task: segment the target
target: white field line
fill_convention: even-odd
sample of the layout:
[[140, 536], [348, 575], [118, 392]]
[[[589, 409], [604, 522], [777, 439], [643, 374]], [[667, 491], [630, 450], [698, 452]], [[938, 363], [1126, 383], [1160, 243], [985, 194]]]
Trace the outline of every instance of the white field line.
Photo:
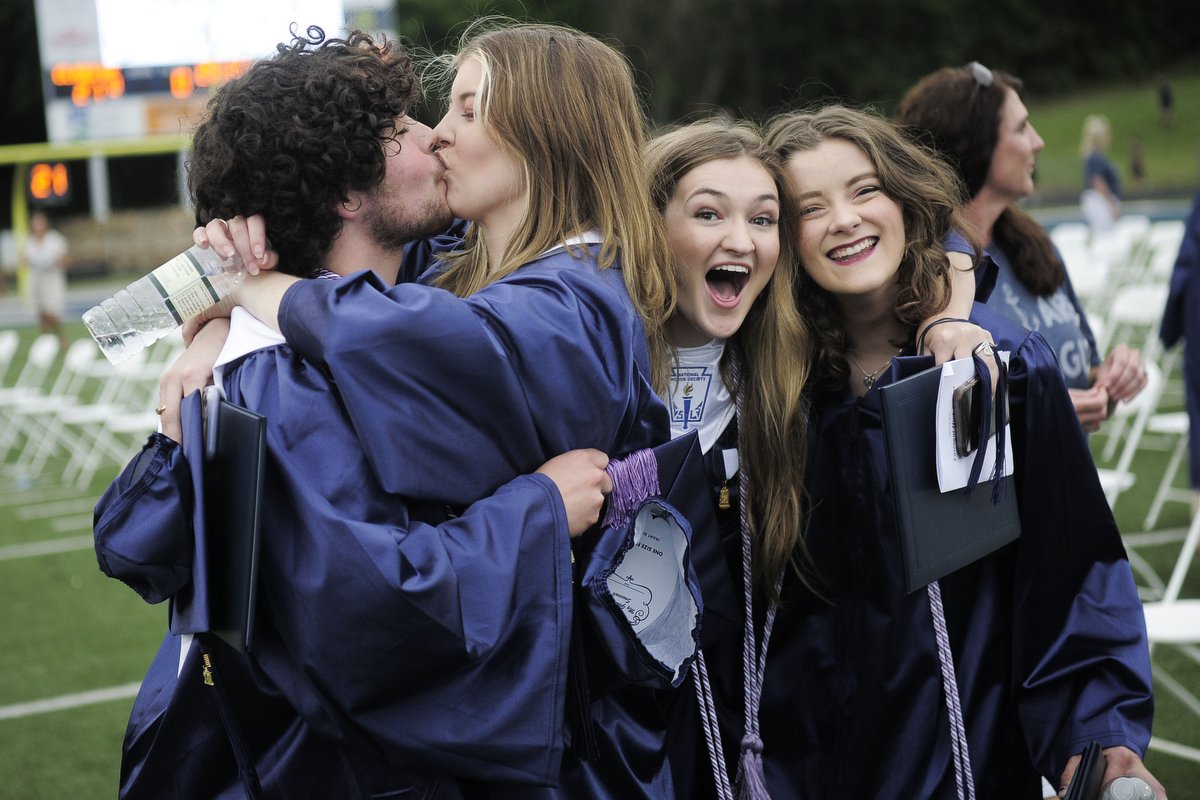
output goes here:
[[29, 504], [17, 509], [16, 516], [20, 519], [25, 521], [58, 517], [74, 514], [86, 513], [90, 515], [94, 509], [97, 500], [90, 498], [83, 498], [70, 501], [58, 500], [37, 504]]
[[65, 533], [74, 531], [91, 530], [93, 526], [94, 519], [92, 514], [84, 514], [54, 519], [50, 521], [50, 528], [53, 533]]
[[0, 720], [9, 719], [16, 719], [89, 705], [134, 697], [139, 690], [140, 682], [93, 690], [7, 706], [0, 706]]
[[1149, 744], [1149, 749], [1154, 750], [1198, 763], [1200, 763], [1200, 749], [1195, 748], [1155, 737], [1152, 737]]
[[0, 488], [0, 505], [10, 506], [17, 505], [25, 505], [59, 499], [78, 499], [82, 497], [91, 497], [93, 504], [99, 496], [83, 492], [71, 486], [56, 486], [37, 488], [6, 487]]
[[39, 541], [0, 547], [0, 561], [4, 561], [87, 549], [95, 547], [93, 538], [91, 534]]

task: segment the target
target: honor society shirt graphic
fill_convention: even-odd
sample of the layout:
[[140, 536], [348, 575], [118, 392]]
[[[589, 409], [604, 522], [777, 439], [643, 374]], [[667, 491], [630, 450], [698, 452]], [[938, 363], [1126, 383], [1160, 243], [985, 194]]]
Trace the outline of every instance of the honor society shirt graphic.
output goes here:
[[714, 340], [699, 347], [678, 349], [677, 360], [671, 371], [670, 398], [671, 425], [673, 438], [698, 429], [702, 452], [708, 453], [735, 415], [735, 404], [720, 375], [719, 364], [726, 344], [721, 340]]

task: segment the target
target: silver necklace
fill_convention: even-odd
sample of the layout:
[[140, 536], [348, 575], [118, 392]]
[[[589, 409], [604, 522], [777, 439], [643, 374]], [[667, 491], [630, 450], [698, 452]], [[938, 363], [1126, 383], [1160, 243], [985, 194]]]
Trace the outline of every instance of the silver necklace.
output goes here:
[[851, 359], [847, 355], [847, 360], [861, 373], [863, 382], [868, 389], [872, 387], [885, 369], [891, 364], [893, 359], [904, 351], [902, 347], [882, 365], [877, 370], [869, 373], [860, 366], [857, 361]]

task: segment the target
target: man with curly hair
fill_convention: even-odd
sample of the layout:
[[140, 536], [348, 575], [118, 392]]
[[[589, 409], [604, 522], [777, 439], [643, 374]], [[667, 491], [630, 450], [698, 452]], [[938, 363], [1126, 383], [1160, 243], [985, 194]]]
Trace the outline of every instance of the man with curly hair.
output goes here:
[[[571, 453], [548, 462], [537, 474], [519, 477], [451, 519], [381, 489], [332, 380], [325, 371], [304, 361], [274, 332], [238, 308], [229, 320], [213, 320], [202, 333], [229, 331], [214, 377], [229, 399], [268, 417], [255, 640], [245, 655], [204, 634], [203, 602], [190, 579], [204, 549], [193, 534], [200, 458], [199, 395], [184, 399], [185, 436], [156, 434], [105, 494], [96, 508], [96, 549], [103, 571], [129, 584], [149, 603], [171, 598], [171, 627], [136, 699], [124, 742], [120, 794], [124, 798], [331, 797], [462, 797], [459, 780], [547, 783], [547, 754], [561, 747], [561, 692], [530, 687], [561, 684], [562, 658], [545, 600], [554, 593], [553, 553], [522, 530], [567, 529], [575, 536], [597, 518], [603, 469], [570, 469]], [[407, 116], [420, 90], [407, 53], [357, 32], [340, 41], [313, 29], [217, 92], [195, 134], [188, 175], [199, 224], [248, 212], [260, 214], [283, 270], [298, 276], [333, 279], [369, 267], [389, 285], [397, 280], [405, 243], [444, 230], [451, 222], [429, 129]], [[515, 575], [512, 597], [496, 599], [484, 580], [463, 588], [444, 576], [494, 576], [503, 569]], [[503, 639], [505, 656], [522, 660], [520, 671], [493, 668], [478, 639]], [[521, 696], [511, 721], [492, 708], [495, 697]], [[475, 735], [457, 739], [450, 717], [474, 720]], [[436, 757], [414, 757], [414, 748], [436, 745]], [[478, 730], [500, 728], [480, 747]]]
[[445, 230], [451, 222], [439, 161], [432, 154], [432, 130], [409, 117], [409, 110], [420, 100], [420, 86], [408, 53], [388, 42], [377, 46], [367, 35], [355, 32], [345, 40], [324, 40], [319, 30], [309, 30], [310, 39], [297, 38], [291, 46], [280, 44], [275, 58], [255, 63], [247, 73], [216, 92], [195, 132], [188, 162], [188, 180], [199, 225], [241, 214], [260, 214], [266, 221], [266, 235], [280, 255], [282, 271], [302, 277], [314, 277], [323, 269], [339, 275], [369, 267], [394, 284], [404, 244]]

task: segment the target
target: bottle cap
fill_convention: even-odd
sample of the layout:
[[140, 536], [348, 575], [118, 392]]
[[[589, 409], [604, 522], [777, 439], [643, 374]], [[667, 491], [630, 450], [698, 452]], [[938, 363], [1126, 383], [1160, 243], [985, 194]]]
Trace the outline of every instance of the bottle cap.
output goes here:
[[1152, 788], [1141, 778], [1128, 776], [1123, 776], [1114, 779], [1105, 786], [1101, 794], [1100, 800], [1155, 800], [1156, 795]]

